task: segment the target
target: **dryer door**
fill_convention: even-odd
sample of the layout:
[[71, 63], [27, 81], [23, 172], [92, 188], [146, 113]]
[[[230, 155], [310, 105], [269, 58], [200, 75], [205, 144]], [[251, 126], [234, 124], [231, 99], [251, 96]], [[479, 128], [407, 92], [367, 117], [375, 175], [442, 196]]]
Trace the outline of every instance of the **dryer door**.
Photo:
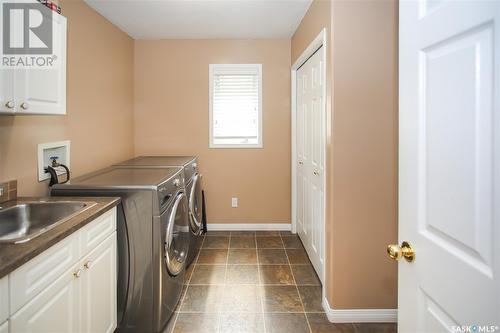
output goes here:
[[191, 229], [195, 235], [200, 234], [202, 229], [202, 214], [203, 210], [202, 197], [202, 174], [196, 173], [194, 177], [189, 196], [189, 212]]
[[181, 192], [176, 195], [174, 205], [163, 214], [161, 219], [168, 218], [167, 222], [165, 226], [166, 230], [164, 242], [164, 256], [167, 270], [171, 275], [176, 276], [184, 269], [186, 262], [187, 254], [189, 247], [189, 234], [187, 218], [188, 210], [186, 196], [184, 192]]

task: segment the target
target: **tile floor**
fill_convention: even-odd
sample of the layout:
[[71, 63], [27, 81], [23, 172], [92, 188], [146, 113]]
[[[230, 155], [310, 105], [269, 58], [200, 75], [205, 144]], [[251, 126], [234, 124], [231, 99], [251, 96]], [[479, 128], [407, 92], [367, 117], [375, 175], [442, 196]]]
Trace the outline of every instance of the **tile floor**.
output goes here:
[[195, 262], [188, 268], [183, 294], [180, 302], [165, 332], [182, 333], [209, 333], [213, 332], [226, 333], [294, 333], [353, 332], [357, 333], [372, 332], [396, 332], [396, 324], [333, 324], [328, 321], [321, 305], [321, 286], [299, 238], [289, 232], [269, 231], [245, 231], [233, 232], [211, 231], [204, 237], [202, 248]]

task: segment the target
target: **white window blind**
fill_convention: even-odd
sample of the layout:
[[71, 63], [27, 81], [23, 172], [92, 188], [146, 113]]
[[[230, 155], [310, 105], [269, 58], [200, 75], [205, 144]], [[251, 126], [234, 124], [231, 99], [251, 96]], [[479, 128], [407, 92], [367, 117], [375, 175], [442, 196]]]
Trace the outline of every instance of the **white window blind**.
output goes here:
[[262, 125], [261, 120], [261, 64], [231, 65], [218, 65], [210, 65], [210, 146], [214, 148], [235, 147], [246, 147], [251, 148], [262, 147], [261, 129]]

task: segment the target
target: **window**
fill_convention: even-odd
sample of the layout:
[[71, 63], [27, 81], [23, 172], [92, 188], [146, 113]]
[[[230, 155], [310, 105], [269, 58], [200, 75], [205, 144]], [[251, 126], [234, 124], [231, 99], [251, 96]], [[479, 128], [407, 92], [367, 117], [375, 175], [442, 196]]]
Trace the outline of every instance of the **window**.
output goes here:
[[258, 64], [233, 64], [229, 65], [221, 64], [211, 64], [209, 68], [210, 128], [210, 148], [262, 148], [262, 66]]

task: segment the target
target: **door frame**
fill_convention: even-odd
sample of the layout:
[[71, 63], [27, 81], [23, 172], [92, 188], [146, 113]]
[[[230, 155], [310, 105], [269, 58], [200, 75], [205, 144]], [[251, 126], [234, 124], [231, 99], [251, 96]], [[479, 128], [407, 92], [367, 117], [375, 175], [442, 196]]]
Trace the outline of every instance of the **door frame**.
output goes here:
[[297, 218], [296, 214], [297, 204], [297, 186], [296, 182], [297, 170], [297, 159], [296, 157], [297, 149], [296, 145], [297, 131], [296, 117], [297, 113], [296, 101], [297, 95], [296, 91], [297, 75], [298, 69], [321, 47], [323, 47], [323, 61], [324, 65], [322, 74], [325, 81], [323, 89], [323, 103], [322, 107], [325, 121], [324, 125], [324, 135], [323, 140], [324, 144], [323, 151], [324, 156], [323, 161], [323, 173], [322, 178], [324, 195], [323, 210], [323, 218], [322, 225], [323, 229], [322, 244], [322, 252], [325, 258], [322, 269], [322, 275], [320, 279], [323, 285], [325, 284], [325, 278], [326, 246], [325, 242], [326, 228], [325, 220], [326, 214], [326, 156], [327, 116], [326, 112], [327, 80], [327, 37], [326, 28], [323, 28], [320, 32], [297, 59], [291, 68], [291, 158], [291, 174], [292, 180], [291, 195], [291, 230], [293, 234], [297, 233]]

